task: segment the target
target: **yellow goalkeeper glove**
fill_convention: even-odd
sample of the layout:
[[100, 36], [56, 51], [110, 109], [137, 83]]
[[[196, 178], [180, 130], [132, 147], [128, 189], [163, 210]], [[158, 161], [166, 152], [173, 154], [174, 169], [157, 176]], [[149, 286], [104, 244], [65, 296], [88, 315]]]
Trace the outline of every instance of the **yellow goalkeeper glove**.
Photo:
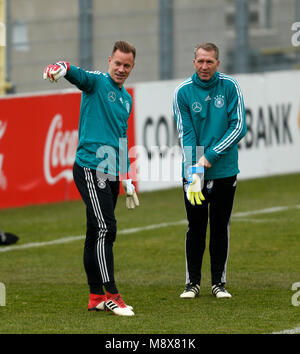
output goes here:
[[202, 203], [205, 199], [202, 193], [203, 182], [204, 176], [204, 167], [200, 166], [190, 166], [187, 171], [188, 173], [188, 185], [186, 193], [187, 198], [192, 205], [201, 205]]

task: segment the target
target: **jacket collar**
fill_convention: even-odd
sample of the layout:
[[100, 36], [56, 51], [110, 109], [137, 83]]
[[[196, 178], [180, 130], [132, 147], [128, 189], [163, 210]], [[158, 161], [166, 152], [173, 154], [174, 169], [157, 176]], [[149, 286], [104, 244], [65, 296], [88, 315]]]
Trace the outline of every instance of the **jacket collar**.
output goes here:
[[196, 72], [192, 75], [192, 78], [193, 82], [194, 82], [201, 87], [205, 89], [208, 89], [213, 87], [217, 84], [219, 77], [219, 72], [216, 72], [213, 77], [209, 80], [207, 81], [201, 80]]

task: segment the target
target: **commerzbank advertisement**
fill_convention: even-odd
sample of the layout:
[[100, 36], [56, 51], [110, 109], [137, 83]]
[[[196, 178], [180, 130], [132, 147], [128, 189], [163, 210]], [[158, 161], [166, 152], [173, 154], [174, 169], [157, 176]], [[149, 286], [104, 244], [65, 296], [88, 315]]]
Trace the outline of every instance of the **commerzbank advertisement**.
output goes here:
[[300, 73], [297, 71], [293, 72], [286, 72], [266, 73], [262, 75], [242, 75], [238, 77], [241, 87], [243, 88], [246, 110], [246, 117], [248, 130], [246, 135], [240, 144], [239, 162], [240, 166], [240, 178], [247, 178], [267, 176], [271, 175], [298, 172], [300, 171], [300, 160], [299, 156], [300, 150], [300, 94], [297, 88], [300, 77]]
[[[78, 124], [81, 95], [80, 91], [65, 90], [50, 94], [12, 95], [0, 99], [0, 208], [12, 207], [77, 199], [79, 195], [73, 181], [72, 168], [74, 162], [78, 140]], [[298, 86], [300, 79], [300, 71], [280, 72], [267, 73], [235, 76], [240, 84], [243, 92], [246, 113], [247, 133], [239, 145], [239, 155], [240, 179], [254, 178], [300, 171], [300, 97]], [[136, 186], [140, 192], [181, 186], [181, 168], [182, 154], [178, 139], [177, 130], [172, 107], [174, 90], [183, 80], [172, 80], [137, 84], [127, 89], [133, 98], [133, 108], [128, 123], [128, 147], [131, 164], [131, 172]]]
[[[300, 94], [297, 88], [300, 77], [300, 71], [290, 71], [235, 76], [242, 89], [245, 105], [247, 129], [247, 134], [241, 141], [239, 145], [239, 153], [240, 179], [254, 178], [278, 174], [300, 172]], [[172, 109], [172, 103], [174, 90], [183, 80], [178, 81], [160, 82], [136, 85], [135, 90], [136, 104], [135, 108], [136, 130], [136, 143], [140, 148], [139, 170], [142, 174], [139, 183], [139, 190], [152, 190], [161, 188], [181, 186], [181, 152], [177, 136], [176, 125]]]

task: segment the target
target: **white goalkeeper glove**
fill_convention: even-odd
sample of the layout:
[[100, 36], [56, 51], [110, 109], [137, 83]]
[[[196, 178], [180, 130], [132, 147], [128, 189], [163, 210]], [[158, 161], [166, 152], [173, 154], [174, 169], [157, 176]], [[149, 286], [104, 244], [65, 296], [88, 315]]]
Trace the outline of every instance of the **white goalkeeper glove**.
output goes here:
[[188, 186], [186, 192], [186, 194], [187, 198], [192, 205], [195, 205], [195, 203], [200, 206], [205, 199], [202, 193], [203, 184], [204, 178], [204, 167], [195, 165], [196, 166], [191, 166], [187, 169], [188, 177]]
[[126, 194], [126, 207], [129, 209], [133, 209], [138, 206], [139, 206], [139, 202], [135, 189], [135, 187], [132, 182], [132, 179], [126, 179], [128, 180], [123, 180], [122, 183], [124, 190]]
[[43, 77], [46, 81], [48, 78], [50, 82], [57, 82], [60, 78], [65, 76], [67, 72], [70, 68], [70, 64], [69, 63], [64, 61], [60, 61], [55, 64], [51, 64], [47, 66], [44, 70]]

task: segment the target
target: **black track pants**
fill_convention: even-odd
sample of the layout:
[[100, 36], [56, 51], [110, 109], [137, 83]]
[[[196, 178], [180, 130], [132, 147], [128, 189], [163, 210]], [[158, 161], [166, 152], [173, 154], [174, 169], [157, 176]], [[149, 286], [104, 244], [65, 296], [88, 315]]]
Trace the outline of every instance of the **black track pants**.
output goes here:
[[114, 282], [114, 271], [113, 244], [116, 238], [117, 226], [114, 212], [119, 192], [119, 181], [112, 181], [101, 179], [96, 174], [96, 170], [82, 167], [75, 163], [73, 169], [73, 175], [75, 183], [86, 206], [86, 215], [87, 223], [86, 236], [84, 248], [84, 266], [90, 288], [90, 292], [96, 294], [101, 292], [103, 284], [107, 283]]
[[[202, 191], [205, 198], [202, 205], [192, 206], [186, 197], [186, 193], [184, 192], [184, 197], [188, 223], [188, 230], [186, 236], [186, 284], [191, 282], [200, 284], [201, 280], [201, 274], [202, 260], [206, 245], [206, 234], [209, 219], [210, 227], [210, 241], [209, 245], [211, 268], [211, 284], [226, 283], [226, 269], [229, 250], [230, 225], [230, 221], [234, 198], [236, 187], [236, 176], [231, 177], [213, 180], [206, 180]], [[184, 191], [187, 185], [186, 181], [184, 181]]]

